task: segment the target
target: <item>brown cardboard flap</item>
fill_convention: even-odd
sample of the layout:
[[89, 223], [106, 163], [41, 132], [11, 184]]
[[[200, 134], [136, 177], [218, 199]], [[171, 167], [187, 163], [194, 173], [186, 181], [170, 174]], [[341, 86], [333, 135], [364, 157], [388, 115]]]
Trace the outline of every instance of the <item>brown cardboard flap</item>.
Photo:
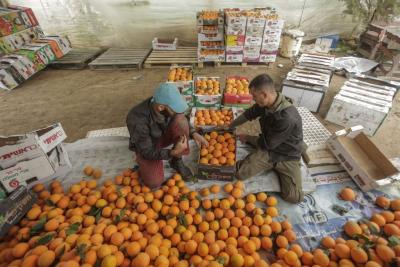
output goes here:
[[372, 161], [375, 162], [378, 167], [380, 167], [381, 171], [383, 172], [385, 176], [390, 176], [396, 174], [398, 171], [389, 160], [379, 149], [372, 141], [371, 139], [367, 137], [364, 133], [361, 133], [354, 138], [354, 139], [357, 143], [363, 150]]
[[385, 173], [379, 168], [373, 160], [369, 157], [355, 140], [345, 136], [339, 136], [337, 139], [342, 145], [350, 155], [359, 167], [363, 169], [368, 175], [370, 177], [376, 180], [382, 179], [386, 177]]

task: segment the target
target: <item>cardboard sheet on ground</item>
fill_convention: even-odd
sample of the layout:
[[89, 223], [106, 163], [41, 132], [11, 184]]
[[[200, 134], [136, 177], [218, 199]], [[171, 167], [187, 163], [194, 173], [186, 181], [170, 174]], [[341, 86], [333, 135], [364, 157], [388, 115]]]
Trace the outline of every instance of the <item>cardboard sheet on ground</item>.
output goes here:
[[[282, 220], [289, 218], [298, 236], [297, 242], [301, 244], [305, 250], [318, 246], [322, 237], [327, 235], [338, 236], [342, 235], [342, 226], [348, 220], [357, 220], [364, 217], [369, 218], [374, 211], [379, 210], [373, 203], [377, 195], [386, 195], [393, 198], [400, 198], [400, 184], [393, 184], [387, 187], [365, 193], [360, 191], [340, 165], [326, 165], [307, 169], [309, 177], [304, 181], [304, 188], [316, 188], [316, 191], [306, 195], [302, 203], [295, 205], [285, 202], [275, 193], [268, 193], [277, 196], [280, 215], [277, 219]], [[117, 137], [100, 137], [83, 139], [71, 144], [66, 145], [73, 168], [63, 181], [64, 186], [78, 181], [83, 177], [82, 170], [87, 164], [102, 169], [104, 174], [100, 181], [113, 177], [127, 167], [133, 167], [132, 152], [127, 149], [128, 138], [124, 137]], [[263, 174], [246, 181], [246, 192], [275, 191], [279, 186], [275, 174], [271, 173]], [[347, 186], [353, 188], [357, 194], [356, 200], [352, 202], [346, 202], [339, 199], [337, 195], [340, 190]], [[195, 184], [189, 184], [192, 189], [205, 187], [217, 181], [201, 181]], [[400, 167], [400, 160], [398, 157], [394, 162], [396, 166]], [[239, 158], [245, 156], [246, 152], [240, 152]], [[191, 161], [189, 156], [185, 161]], [[196, 155], [193, 150], [192, 155]]]

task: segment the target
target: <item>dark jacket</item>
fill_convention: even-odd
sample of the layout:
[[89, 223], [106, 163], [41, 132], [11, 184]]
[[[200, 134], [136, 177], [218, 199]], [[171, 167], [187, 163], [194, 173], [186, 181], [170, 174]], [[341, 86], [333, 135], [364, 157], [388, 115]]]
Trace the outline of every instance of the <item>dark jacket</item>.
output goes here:
[[127, 125], [130, 135], [129, 149], [141, 154], [142, 157], [149, 160], [165, 160], [170, 159], [170, 149], [162, 149], [157, 147], [158, 140], [168, 127], [169, 119], [155, 112], [151, 107], [151, 97], [131, 109], [128, 114], [126, 119]]
[[259, 118], [261, 129], [261, 133], [258, 142], [259, 146], [269, 152], [270, 160], [275, 163], [276, 162], [295, 160], [300, 160], [304, 147], [302, 125], [302, 120], [296, 108], [292, 105], [291, 100], [280, 93], [278, 93], [278, 97], [272, 108], [268, 109], [260, 107], [256, 104], [247, 110], [243, 114], [247, 120], [252, 120]]

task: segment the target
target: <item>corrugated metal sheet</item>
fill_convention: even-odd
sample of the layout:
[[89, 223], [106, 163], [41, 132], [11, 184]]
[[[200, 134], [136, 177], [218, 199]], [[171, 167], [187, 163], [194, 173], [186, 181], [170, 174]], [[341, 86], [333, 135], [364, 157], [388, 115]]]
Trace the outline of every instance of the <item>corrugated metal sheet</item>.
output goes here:
[[[175, 36], [186, 42], [196, 42], [195, 21], [195, 12], [202, 9], [214, 9], [231, 7], [248, 8], [269, 6], [276, 8], [283, 18], [287, 21], [286, 26], [296, 27], [299, 23], [304, 3], [304, 0], [271, 0], [267, 1], [255, 0], [240, 1], [226, 0], [198, 0], [194, 1], [180, 0], [40, 0], [34, 1], [24, 0], [10, 1], [14, 4], [32, 7], [46, 33], [64, 33], [69, 35], [74, 44], [118, 46], [124, 47], [131, 46], [150, 46], [153, 37], [171, 37]], [[343, 3], [335, 0], [306, 0], [304, 12], [300, 28], [310, 36], [316, 36], [324, 34], [350, 32], [354, 25], [350, 17], [343, 15]]]

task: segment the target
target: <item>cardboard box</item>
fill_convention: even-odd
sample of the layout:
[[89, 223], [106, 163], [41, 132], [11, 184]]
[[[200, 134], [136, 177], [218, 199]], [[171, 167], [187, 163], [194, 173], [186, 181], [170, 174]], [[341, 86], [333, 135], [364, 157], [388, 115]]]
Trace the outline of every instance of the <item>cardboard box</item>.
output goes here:
[[237, 54], [232, 54], [227, 52], [226, 55], [226, 62], [243, 62], [243, 53]]
[[[197, 86], [195, 86], [194, 99], [194, 106], [197, 107], [215, 107], [219, 108], [221, 104], [222, 95], [222, 91], [221, 84], [220, 82], [220, 90], [219, 94], [215, 95], [206, 95], [198, 94], [196, 93], [197, 89]], [[221, 78], [217, 77], [208, 77], [198, 76], [197, 78], [196, 76], [196, 81], [195, 85], [196, 85], [198, 80], [208, 79], [212, 79], [217, 80], [219, 83]]]
[[71, 43], [68, 37], [66, 36], [53, 35], [49, 35], [47, 36], [39, 37], [39, 39], [46, 40], [53, 40], [57, 42], [59, 48], [62, 52], [64, 55], [71, 51], [72, 47]]
[[[246, 107], [252, 104], [253, 100], [252, 94], [246, 95], [241, 94], [243, 95], [232, 94], [224, 92], [223, 99], [223, 104], [226, 106], [233, 106], [237, 107], [246, 106]], [[248, 78], [239, 76], [229, 76], [225, 79], [246, 79], [248, 82]]]
[[264, 28], [266, 21], [266, 19], [261, 17], [248, 17], [247, 20], [247, 28], [252, 27], [259, 27]]
[[259, 59], [259, 62], [270, 63], [275, 62], [277, 57], [277, 53], [279, 52], [275, 51], [277, 52], [268, 53], [264, 53], [263, 51], [261, 51]]
[[30, 46], [26, 45], [22, 46], [20, 50], [16, 51], [15, 54], [25, 56], [33, 63], [36, 70], [38, 71], [44, 69], [49, 62], [49, 58], [48, 60], [45, 50], [44, 52], [44, 46], [49, 46], [47, 47], [51, 50], [50, 46], [47, 44], [45, 45], [40, 47], [36, 46]]
[[224, 26], [220, 24], [221, 25], [203, 25], [197, 26], [197, 31], [198, 33], [207, 34], [212, 34], [223, 33], [224, 31]]
[[215, 19], [205, 19], [201, 17], [202, 12], [197, 12], [196, 16], [197, 20], [197, 25], [223, 25], [224, 21], [224, 15], [222, 11], [220, 11], [219, 10], [218, 15]]
[[248, 24], [246, 28], [246, 36], [256, 37], [260, 37], [262, 38], [264, 34], [264, 26], [252, 26]]
[[225, 48], [226, 54], [232, 54], [243, 55], [243, 53], [244, 47], [242, 46], [226, 46]]
[[282, 29], [284, 25], [284, 20], [276, 19], [278, 20], [275, 19], [271, 20], [266, 20], [265, 27], [266, 32], [267, 30], [276, 29]]
[[24, 82], [26, 80], [24, 76], [23, 77], [19, 71], [19, 70], [22, 66], [16, 61], [12, 62], [8, 62], [7, 60], [1, 60], [1, 57], [0, 59], [0, 69], [4, 70], [12, 76], [18, 84], [20, 84]]
[[35, 26], [39, 25], [38, 20], [37, 20], [35, 15], [31, 8], [14, 5], [10, 5], [6, 6], [10, 9], [17, 10], [19, 10], [25, 13], [29, 20], [29, 24], [27, 24], [31, 26]]
[[[216, 62], [220, 61], [221, 62], [225, 60], [225, 50], [221, 49], [198, 49], [198, 61], [201, 62]], [[207, 51], [208, 50], [212, 50], [213, 52], [212, 54], [208, 54]]]
[[243, 26], [243, 24], [245, 28], [247, 21], [247, 17], [246, 17], [242, 15], [232, 16], [228, 14], [226, 14], [225, 18], [225, 22], [228, 27]]
[[363, 131], [363, 126], [355, 126], [348, 129], [342, 130], [335, 133], [328, 139], [327, 144], [329, 148], [349, 174], [354, 181], [364, 192], [390, 184], [400, 180], [400, 176], [399, 171]]
[[277, 54], [277, 53], [279, 49], [279, 42], [274, 42], [276, 43], [263, 43], [261, 49], [261, 53], [266, 54]]
[[64, 56], [64, 55], [59, 46], [57, 42], [58, 41], [53, 40], [39, 39], [32, 41], [32, 44], [46, 44], [50, 45], [51, 49], [54, 54], [56, 58], [60, 58]]
[[0, 69], [0, 88], [6, 90], [11, 90], [15, 88], [19, 85], [18, 81], [14, 78], [12, 74], [8, 72], [4, 69]]
[[198, 33], [198, 41], [223, 41], [224, 39], [224, 34], [220, 32], [218, 33], [212, 34], [208, 34]]
[[282, 84], [282, 94], [292, 99], [295, 106], [300, 107], [305, 107], [312, 112], [318, 112], [324, 99], [327, 88], [322, 86], [310, 84], [302, 82], [298, 82], [290, 80], [285, 79]]
[[37, 72], [34, 65], [32, 61], [27, 58], [26, 56], [14, 54], [10, 54], [5, 56], [4, 55], [1, 59], [2, 61], [6, 61], [12, 63], [13, 61], [17, 61], [20, 64], [21, 68], [22, 69], [18, 69], [24, 77], [28, 77], [28, 78]]
[[178, 38], [174, 38], [173, 40], [161, 39], [155, 37], [152, 42], [152, 46], [153, 50], [176, 50], [178, 45]]
[[392, 105], [394, 95], [400, 86], [400, 83], [386, 81], [376, 78], [363, 75], [356, 75], [344, 84], [342, 88], [334, 98], [326, 117], [326, 120], [345, 127], [350, 127], [354, 125], [362, 125], [366, 134], [374, 135], [384, 121]]
[[[233, 181], [236, 171], [236, 167], [235, 165], [231, 166], [227, 166], [225, 165], [221, 166], [206, 164], [201, 164], [200, 161], [200, 154], [199, 152], [198, 164], [197, 177], [198, 179], [209, 180], [210, 180]], [[235, 143], [236, 150], [235, 151], [235, 161], [236, 163], [237, 153], [237, 140]], [[229, 132], [235, 137], [236, 140], [236, 137], [233, 132]], [[224, 131], [219, 131], [220, 133], [224, 133]]]
[[26, 22], [23, 17], [23, 12], [18, 10], [14, 10], [0, 7], [0, 36], [6, 36], [26, 29], [30, 27], [29, 25], [26, 25]]
[[258, 46], [260, 48], [262, 44], [263, 38], [261, 37], [257, 37], [247, 36], [246, 34], [245, 41], [245, 47], [248, 46], [255, 46], [253, 47]]
[[21, 49], [19, 48], [25, 44], [26, 44], [39, 37], [42, 37], [42, 33], [40, 27], [36, 27], [32, 28], [29, 28], [25, 30], [5, 36], [0, 38], [0, 48], [3, 52], [7, 54], [15, 51], [16, 50]]
[[37, 199], [35, 193], [32, 192], [25, 187], [21, 186], [12, 193], [7, 198], [0, 202], [0, 238], [4, 237], [8, 232], [12, 226], [18, 223], [23, 217], [31, 208]]
[[26, 49], [30, 48], [33, 49], [37, 49], [42, 52], [43, 57], [45, 61], [44, 62], [46, 65], [50, 63], [56, 59], [56, 57], [50, 45], [51, 44], [45, 43], [29, 43], [31, 44], [27, 44], [20, 48], [22, 49]]
[[243, 35], [226, 35], [225, 38], [225, 43], [227, 47], [233, 47], [244, 46], [245, 40], [245, 36]]
[[263, 46], [267, 46], [269, 44], [279, 44], [281, 39], [281, 38], [280, 34], [279, 36], [271, 35], [264, 35], [263, 39], [262, 37], [262, 41], [261, 45]]
[[194, 107], [191, 111], [190, 118], [189, 122], [192, 127], [198, 129], [207, 130], [205, 131], [214, 130], [221, 130], [229, 128], [225, 126], [209, 125], [195, 125], [195, 122], [196, 112], [200, 110], [228, 110], [232, 111], [233, 115], [233, 120], [237, 118], [240, 114], [239, 110], [236, 108], [227, 108], [211, 107], [205, 108]]
[[[166, 83], [169, 83], [175, 85], [181, 93], [181, 94], [186, 95], [192, 95], [193, 93], [194, 88], [194, 84], [193, 80], [189, 80], [187, 81], [178, 81], [174, 82], [166, 81]], [[184, 65], [186, 66], [171, 66], [170, 69], [171, 70], [175, 68], [185, 68], [189, 70], [192, 74], [192, 78], [193, 76], [193, 67], [188, 65]]]
[[217, 49], [221, 50], [225, 50], [225, 45], [223, 40], [219, 41], [199, 41], [198, 44], [198, 48], [203, 49], [209, 49], [213, 50]]
[[4, 137], [0, 137], [0, 168], [5, 169], [15, 165], [19, 162], [28, 160], [42, 156], [49, 152], [64, 141], [67, 136], [60, 123], [56, 123], [45, 128], [37, 130], [27, 134]]
[[238, 25], [233, 25], [225, 26], [225, 34], [228, 35], [245, 35], [246, 31], [246, 24], [236, 24]]

